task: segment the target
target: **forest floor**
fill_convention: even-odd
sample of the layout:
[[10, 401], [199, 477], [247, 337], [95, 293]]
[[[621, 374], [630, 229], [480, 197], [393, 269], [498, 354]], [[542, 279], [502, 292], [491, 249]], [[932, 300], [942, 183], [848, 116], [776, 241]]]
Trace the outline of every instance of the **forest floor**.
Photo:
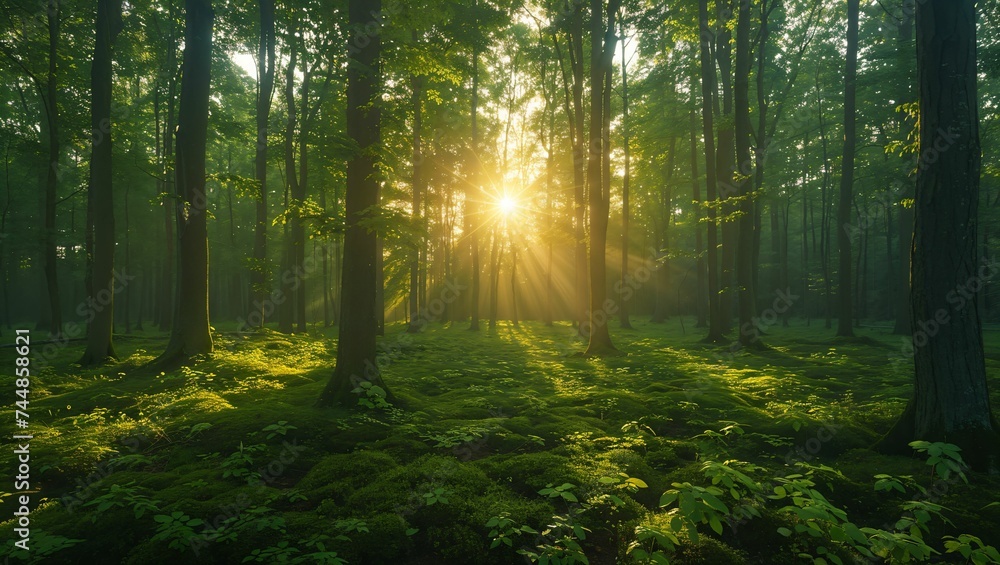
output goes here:
[[[1000, 477], [968, 473], [968, 480], [937, 478], [923, 455], [890, 458], [867, 449], [890, 427], [911, 391], [912, 373], [899, 338], [882, 329], [860, 329], [857, 339], [837, 339], [816, 320], [768, 328], [764, 349], [731, 353], [727, 347], [703, 345], [691, 319], [674, 318], [659, 326], [636, 319], [636, 330], [612, 330], [616, 345], [628, 355], [593, 360], [573, 354], [583, 349], [569, 324], [501, 323], [496, 330], [471, 333], [463, 326], [432, 325], [416, 336], [397, 323], [387, 328], [380, 367], [396, 403], [383, 408], [321, 409], [313, 406], [332, 371], [337, 328], [313, 328], [308, 335], [287, 336], [268, 330], [243, 336], [220, 326], [214, 355], [169, 374], [150, 373], [142, 368], [165, 344], [164, 334], [136, 333], [116, 339], [121, 363], [92, 371], [73, 366], [81, 347], [55, 348], [49, 366], [35, 366], [30, 395], [31, 502], [29, 555], [13, 549], [14, 520], [1, 525], [10, 562], [75, 563], [339, 563], [515, 563], [527, 560], [515, 551], [572, 553], [577, 540], [592, 564], [624, 562], [638, 526], [669, 531], [671, 516], [658, 506], [665, 490], [692, 493], [718, 479], [718, 498], [730, 519], [719, 524], [710, 497], [681, 497], [680, 517], [691, 520], [677, 549], [664, 550], [673, 563], [795, 563], [799, 554], [852, 553], [830, 528], [843, 521], [893, 532], [909, 499], [942, 505], [943, 519], [932, 512], [921, 538], [944, 555], [943, 535], [970, 534], [1000, 546], [1000, 504]], [[847, 516], [811, 519], [787, 497], [774, 500], [800, 474]], [[993, 406], [1000, 406], [1000, 334], [986, 333]], [[18, 502], [4, 492], [2, 517], [13, 516]], [[0, 465], [6, 478], [16, 474], [10, 449]], [[0, 366], [14, 367], [14, 350], [0, 349]], [[3, 370], [2, 390], [14, 390], [12, 370]], [[874, 487], [877, 473], [903, 478]], [[647, 529], [647, 539], [637, 550], [656, 549]], [[13, 399], [2, 417], [13, 419]], [[809, 520], [823, 532], [813, 538]]]

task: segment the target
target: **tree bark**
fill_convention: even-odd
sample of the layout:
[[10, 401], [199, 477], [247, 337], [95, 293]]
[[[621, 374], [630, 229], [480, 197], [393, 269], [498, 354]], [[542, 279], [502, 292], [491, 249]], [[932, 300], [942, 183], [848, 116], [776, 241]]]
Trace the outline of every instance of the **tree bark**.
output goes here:
[[[624, 162], [624, 173], [622, 187], [622, 222], [621, 245], [621, 267], [620, 290], [625, 289], [629, 283], [629, 239], [630, 207], [629, 198], [631, 166], [630, 153], [629, 106], [627, 68], [627, 62], [623, 43], [622, 56], [622, 118]], [[619, 319], [621, 328], [632, 329], [629, 317], [629, 300], [622, 299], [620, 305]], [[623, 23], [621, 35], [624, 39], [625, 32]]]
[[[90, 166], [90, 182], [88, 194], [89, 208], [94, 214], [90, 303], [86, 350], [78, 363], [85, 366], [100, 364], [110, 359], [117, 359], [112, 339], [116, 285], [114, 273], [115, 228], [113, 188], [111, 111], [112, 99], [112, 46], [122, 26], [121, 0], [98, 0], [95, 24], [95, 43], [91, 73], [92, 156]], [[128, 323], [126, 306], [126, 328]]]
[[847, 58], [846, 62], [844, 118], [845, 140], [843, 154], [836, 229], [839, 255], [838, 282], [838, 322], [837, 335], [843, 337], [853, 336], [853, 307], [851, 271], [852, 252], [850, 235], [848, 228], [850, 223], [856, 143], [856, 97], [858, 46], [859, 8], [859, 0], [848, 0]]
[[750, 118], [749, 89], [749, 77], [751, 66], [750, 39], [750, 7], [748, 1], [740, 1], [736, 28], [735, 97], [735, 144], [737, 161], [739, 165], [739, 198], [738, 243], [736, 267], [736, 275], [738, 290], [739, 342], [744, 347], [754, 345], [758, 340], [758, 333], [752, 323], [755, 307], [755, 297], [753, 284], [754, 221], [753, 180], [751, 174], [754, 162], [751, 152], [752, 128]]
[[610, 201], [610, 188], [605, 181], [604, 160], [609, 158], [608, 148], [604, 145], [605, 113], [611, 111], [606, 106], [605, 89], [611, 89], [609, 76], [617, 39], [615, 35], [615, 17], [621, 0], [610, 0], [607, 9], [607, 25], [604, 20], [604, 6], [602, 0], [591, 0], [590, 103], [591, 111], [589, 129], [589, 153], [587, 176], [589, 189], [590, 231], [590, 306], [588, 335], [589, 341], [585, 356], [599, 356], [618, 353], [611, 339], [607, 319], [614, 311], [608, 311], [606, 303], [607, 296], [606, 246]]
[[382, 381], [376, 361], [376, 336], [377, 332], [376, 299], [377, 271], [376, 267], [377, 235], [366, 227], [363, 221], [370, 210], [379, 205], [379, 183], [378, 159], [380, 143], [381, 38], [379, 34], [366, 34], [363, 30], [373, 16], [381, 13], [381, 0], [349, 0], [349, 29], [353, 30], [348, 46], [349, 60], [347, 75], [347, 133], [357, 146], [348, 164], [347, 172], [346, 221], [340, 326], [335, 370], [319, 400], [320, 405], [355, 405], [354, 390], [366, 382], [382, 387], [391, 398]]
[[183, 70], [176, 140], [176, 179], [179, 202], [175, 209], [177, 224], [179, 256], [177, 275], [177, 291], [171, 336], [165, 351], [154, 363], [167, 364], [185, 360], [195, 355], [212, 353], [213, 345], [209, 323], [208, 250], [205, 181], [205, 169], [212, 52], [212, 34], [214, 15], [210, 0], [186, 0], [185, 46], [182, 66]]
[[50, 334], [56, 337], [62, 333], [62, 316], [57, 271], [56, 211], [61, 145], [59, 129], [60, 121], [57, 98], [58, 94], [58, 54], [61, 12], [60, 0], [50, 0], [46, 11], [49, 41], [48, 46], [48, 67], [45, 103], [48, 143], [48, 164], [45, 183], [43, 261], [49, 310]]
[[894, 428], [879, 445], [888, 452], [910, 452], [907, 443], [913, 440], [944, 441], [958, 445], [966, 462], [974, 469], [996, 472], [1000, 453], [1000, 434], [990, 406], [977, 293], [967, 299], [954, 289], [966, 289], [971, 281], [981, 281], [993, 269], [979, 261], [977, 227], [981, 166], [977, 86], [976, 19], [975, 0], [930, 0], [916, 5], [918, 79], [920, 87], [920, 154], [931, 150], [944, 139], [954, 142], [947, 150], [937, 152], [937, 159], [923, 160], [918, 168], [915, 201], [915, 226], [911, 266], [913, 339], [915, 365], [914, 396]]
[[706, 198], [708, 202], [707, 244], [709, 324], [708, 334], [704, 341], [711, 343], [721, 343], [724, 339], [721, 307], [719, 295], [717, 208], [717, 178], [715, 142], [715, 131], [713, 109], [716, 89], [715, 82], [715, 72], [711, 52], [711, 44], [713, 37], [708, 24], [708, 0], [700, 0], [699, 5], [700, 37], [700, 54], [703, 138], [706, 162]]
[[[252, 312], [247, 312], [247, 319], [251, 326], [263, 327], [266, 321], [265, 316], [266, 307], [265, 303], [268, 299], [267, 254], [268, 191], [267, 184], [268, 126], [274, 88], [275, 70], [275, 11], [274, 0], [259, 0], [260, 32], [257, 54], [258, 72], [258, 83], [256, 105], [256, 124], [257, 134], [255, 152], [255, 178], [259, 186], [256, 201], [256, 214], [254, 228], [253, 260], [251, 267], [250, 300]], [[254, 325], [255, 317], [260, 319]]]

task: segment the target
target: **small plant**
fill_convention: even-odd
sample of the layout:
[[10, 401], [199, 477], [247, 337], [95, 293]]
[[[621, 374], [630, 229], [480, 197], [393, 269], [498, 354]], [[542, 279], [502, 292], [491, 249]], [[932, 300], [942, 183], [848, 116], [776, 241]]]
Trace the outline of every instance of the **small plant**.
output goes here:
[[644, 564], [669, 565], [668, 554], [673, 554], [681, 543], [676, 532], [640, 525], [635, 528], [635, 538], [628, 547], [627, 553], [639, 562]]
[[189, 427], [185, 439], [193, 439], [200, 434], [205, 431], [212, 428], [214, 426], [212, 424], [207, 422], [196, 424]]
[[946, 553], [958, 553], [964, 557], [967, 561], [977, 565], [987, 565], [1000, 564], [1000, 552], [994, 547], [983, 543], [978, 537], [967, 534], [963, 534], [957, 537], [947, 536], [943, 537]]
[[358, 405], [371, 409], [379, 408], [382, 409], [387, 409], [391, 407], [391, 403], [387, 401], [387, 394], [385, 390], [369, 381], [363, 381], [351, 391], [362, 396], [358, 399]]
[[729, 507], [718, 498], [726, 492], [717, 486], [701, 487], [685, 483], [671, 483], [674, 488], [665, 492], [661, 497], [659, 505], [664, 508], [669, 507], [676, 503], [678, 507], [669, 509], [668, 514], [670, 518], [669, 522], [671, 531], [676, 535], [685, 530], [690, 540], [697, 544], [700, 538], [697, 529], [698, 524], [708, 524], [712, 530], [719, 534], [723, 531], [723, 522], [730, 514]]
[[420, 437], [426, 441], [431, 442], [435, 442], [431, 447], [438, 448], [451, 448], [477, 440], [488, 435], [491, 430], [482, 426], [471, 425], [456, 427], [441, 433], [421, 435]]
[[291, 430], [297, 429], [297, 427], [289, 424], [287, 421], [280, 421], [276, 423], [266, 426], [262, 431], [267, 432], [266, 439], [271, 439], [277, 436], [277, 435], [286, 436], [287, 432]]
[[[643, 488], [648, 488], [648, 486], [643, 480], [632, 477], [625, 473], [619, 473], [617, 477], [602, 477], [597, 480], [600, 484], [612, 487], [615, 489], [622, 490], [629, 493], [634, 493]], [[625, 503], [623, 499], [613, 493], [609, 493], [605, 495], [613, 503], [617, 506], [623, 506]]]
[[91, 520], [96, 523], [101, 514], [114, 507], [123, 508], [132, 508], [135, 518], [141, 518], [144, 514], [158, 511], [160, 500], [154, 500], [142, 493], [142, 489], [131, 482], [124, 485], [112, 484], [108, 492], [84, 504], [84, 506], [96, 506], [96, 511]]
[[239, 478], [243, 478], [251, 485], [256, 484], [260, 478], [260, 474], [249, 470], [254, 461], [253, 454], [267, 450], [265, 444], [256, 444], [244, 446], [243, 442], [240, 442], [239, 449], [230, 455], [223, 461], [221, 465], [223, 469], [223, 478], [234, 477]]
[[155, 541], [166, 541], [171, 549], [182, 551], [190, 547], [190, 540], [194, 539], [196, 535], [194, 528], [205, 523], [201, 519], [193, 518], [180, 511], [175, 511], [168, 515], [164, 514], [155, 515], [154, 519], [159, 525], [156, 533], [151, 539]]
[[527, 558], [530, 562], [542, 565], [573, 565], [577, 563], [589, 565], [589, 561], [578, 542], [586, 539], [586, 535], [590, 530], [579, 525], [573, 524], [569, 515], [554, 515], [553, 523], [548, 525], [540, 534], [546, 539], [532, 549], [520, 549], [517, 553]]
[[942, 480], [948, 480], [954, 471], [967, 485], [968, 481], [964, 471], [966, 465], [960, 454], [961, 448], [952, 444], [940, 442], [914, 441], [908, 444], [919, 453], [926, 453], [929, 457], [926, 463], [932, 467], [932, 473], [936, 473]]
[[438, 504], [449, 504], [449, 497], [454, 495], [454, 491], [440, 487], [423, 494], [424, 501], [427, 506]]
[[489, 519], [486, 524], [486, 528], [491, 528], [489, 535], [491, 542], [490, 549], [494, 549], [502, 544], [513, 548], [513, 538], [517, 537], [524, 533], [533, 534], [539, 533], [528, 525], [514, 526], [515, 522], [509, 517], [509, 513], [504, 512]]
[[723, 421], [728, 424], [717, 432], [712, 430], [706, 430], [702, 433], [690, 438], [692, 439], [705, 438], [724, 446], [728, 445], [725, 438], [737, 437], [745, 434], [742, 425], [737, 422], [731, 421]]
[[578, 499], [572, 491], [576, 486], [568, 482], [558, 486], [554, 486], [551, 482], [546, 487], [538, 491], [538, 494], [552, 498], [560, 498], [567, 502], [578, 503]]

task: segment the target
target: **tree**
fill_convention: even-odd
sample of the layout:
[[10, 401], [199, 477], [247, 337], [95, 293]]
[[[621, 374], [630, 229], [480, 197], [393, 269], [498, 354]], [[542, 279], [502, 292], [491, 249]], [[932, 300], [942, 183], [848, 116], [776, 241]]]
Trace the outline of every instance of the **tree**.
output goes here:
[[112, 87], [112, 46], [122, 27], [122, 0], [98, 0], [95, 22], [95, 43], [91, 76], [92, 157], [90, 167], [90, 182], [88, 194], [88, 208], [93, 216], [93, 255], [91, 277], [92, 318], [88, 327], [86, 350], [78, 363], [85, 365], [100, 364], [109, 359], [117, 359], [112, 340], [115, 286], [114, 267], [115, 239], [114, 204], [112, 182], [112, 146], [111, 123]]
[[838, 320], [837, 335], [845, 337], [853, 336], [853, 308], [851, 272], [852, 251], [850, 234], [848, 230], [850, 223], [855, 163], [856, 133], [856, 99], [858, 56], [859, 0], [848, 0], [847, 55], [845, 77], [844, 132], [845, 138], [844, 143], [836, 229], [839, 254], [838, 283]]
[[210, 0], [185, 0], [185, 44], [182, 65], [182, 78], [176, 138], [176, 199], [175, 213], [178, 235], [177, 290], [171, 336], [165, 351], [154, 363], [168, 364], [201, 354], [209, 353], [214, 349], [209, 325], [208, 248], [205, 183], [206, 179], [206, 149], [212, 54], [212, 35], [214, 14]]
[[963, 457], [974, 469], [996, 471], [1000, 454], [1000, 428], [991, 411], [985, 366], [978, 296], [955, 302], [956, 290], [975, 280], [982, 282], [984, 265], [979, 262], [977, 231], [981, 167], [977, 84], [976, 13], [975, 0], [930, 0], [917, 4], [916, 15], [920, 126], [919, 133], [920, 155], [926, 155], [945, 136], [954, 142], [949, 148], [919, 162], [915, 198], [915, 223], [911, 262], [911, 306], [915, 368], [914, 394], [899, 420], [878, 446], [884, 451], [910, 453], [907, 443], [913, 440], [946, 441], [963, 448]]
[[[253, 262], [251, 272], [250, 302], [253, 308], [259, 308], [260, 326], [265, 322], [264, 311], [267, 292], [265, 287], [267, 279], [266, 255], [267, 231], [267, 183], [268, 125], [275, 79], [275, 11], [274, 0], [259, 0], [259, 15], [260, 29], [257, 54], [258, 74], [258, 82], [256, 102], [255, 178], [259, 185], [256, 200], [256, 213], [254, 233]], [[254, 319], [248, 315], [248, 320]]]
[[354, 389], [364, 382], [384, 388], [376, 362], [376, 233], [366, 224], [379, 202], [378, 150], [381, 142], [379, 96], [381, 85], [380, 59], [381, 39], [378, 33], [366, 33], [365, 29], [375, 24], [370, 18], [380, 15], [382, 0], [349, 0], [349, 21], [352, 32], [348, 47], [347, 98], [347, 133], [356, 145], [347, 167], [346, 226], [344, 245], [344, 265], [342, 279], [342, 301], [336, 364], [334, 372], [319, 400], [320, 405], [350, 405]]
[[707, 241], [709, 324], [708, 336], [704, 340], [711, 343], [723, 342], [723, 314], [719, 297], [718, 246], [718, 234], [716, 224], [717, 211], [715, 205], [717, 197], [717, 177], [715, 163], [715, 131], [713, 110], [714, 94], [716, 90], [714, 67], [711, 54], [711, 43], [712, 35], [709, 28], [708, 0], [700, 0], [699, 5], [700, 37], [700, 55], [703, 135], [706, 163], [706, 197], [709, 204], [707, 215], [708, 223]]
[[754, 342], [758, 333], [752, 330], [754, 310], [753, 263], [754, 213], [753, 189], [751, 171], [753, 164], [751, 153], [751, 131], [749, 96], [749, 77], [751, 65], [750, 40], [750, 1], [740, 0], [736, 31], [736, 49], [734, 94], [735, 102], [735, 144], [737, 161], [739, 165], [739, 197], [738, 242], [736, 272], [738, 290], [739, 341], [742, 346], [751, 346]]
[[585, 356], [595, 356], [617, 353], [616, 349], [611, 340], [607, 319], [608, 312], [605, 303], [607, 296], [606, 249], [607, 229], [609, 221], [610, 187], [603, 169], [604, 162], [610, 158], [610, 148], [604, 143], [605, 119], [610, 110], [606, 101], [606, 91], [612, 88], [610, 79], [613, 57], [617, 40], [615, 33], [615, 19], [621, 0], [610, 0], [607, 7], [607, 25], [604, 18], [604, 3], [599, 0], [591, 0], [590, 102], [589, 151], [587, 178], [589, 190], [590, 232], [590, 294], [589, 341]]

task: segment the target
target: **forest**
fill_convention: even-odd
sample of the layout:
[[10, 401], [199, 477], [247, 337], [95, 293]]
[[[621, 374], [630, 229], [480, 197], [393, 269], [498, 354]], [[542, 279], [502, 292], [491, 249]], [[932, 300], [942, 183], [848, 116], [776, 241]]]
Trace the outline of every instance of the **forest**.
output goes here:
[[1000, 563], [1000, 356], [1000, 61], [1000, 0], [0, 0], [0, 412], [4, 421], [0, 518], [3, 563], [536, 564], [540, 565]]

